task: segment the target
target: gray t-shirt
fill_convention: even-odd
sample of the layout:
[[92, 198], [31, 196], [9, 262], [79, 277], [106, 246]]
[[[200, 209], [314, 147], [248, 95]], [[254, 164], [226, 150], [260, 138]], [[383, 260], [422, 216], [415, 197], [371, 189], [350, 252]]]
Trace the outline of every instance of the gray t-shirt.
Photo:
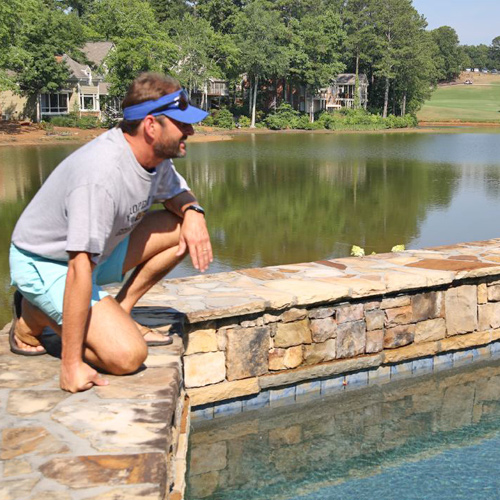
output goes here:
[[185, 180], [176, 170], [171, 160], [165, 160], [152, 171], [145, 170], [137, 161], [121, 130], [114, 127], [67, 157], [51, 174], [22, 214], [13, 232], [12, 241], [19, 248], [53, 260], [68, 261], [70, 251], [83, 251], [92, 254], [92, 259], [96, 264], [106, 259], [117, 245], [132, 231], [153, 203], [168, 200], [189, 189]]

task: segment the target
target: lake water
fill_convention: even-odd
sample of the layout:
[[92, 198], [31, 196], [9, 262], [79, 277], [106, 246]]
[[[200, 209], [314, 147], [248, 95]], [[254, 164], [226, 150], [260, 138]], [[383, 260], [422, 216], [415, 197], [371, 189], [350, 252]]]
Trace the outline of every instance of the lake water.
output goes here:
[[187, 500], [478, 500], [498, 500], [500, 496], [500, 476], [497, 471], [500, 455], [500, 362], [496, 361], [427, 376], [354, 391], [346, 389], [342, 394], [289, 407], [264, 409], [208, 422], [195, 423], [190, 436]]
[[[188, 158], [176, 161], [177, 168], [185, 176], [206, 210], [216, 258], [209, 272], [217, 272], [241, 268], [318, 260], [349, 255], [352, 244], [364, 247], [367, 253], [388, 251], [397, 243], [413, 248], [500, 237], [500, 136], [497, 129], [464, 131], [457, 133], [356, 133], [352, 134], [310, 133], [287, 133], [244, 135], [232, 141], [188, 144]], [[34, 147], [1, 147], [0, 155], [0, 326], [9, 320], [8, 248], [11, 232], [20, 213], [55, 166], [77, 146], [67, 145]], [[171, 276], [184, 276], [196, 273], [187, 260], [173, 272]]]

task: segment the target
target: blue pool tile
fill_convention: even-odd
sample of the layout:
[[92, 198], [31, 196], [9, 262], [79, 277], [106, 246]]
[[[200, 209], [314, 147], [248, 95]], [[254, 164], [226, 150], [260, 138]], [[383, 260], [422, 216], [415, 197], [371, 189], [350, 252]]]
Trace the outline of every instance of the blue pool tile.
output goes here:
[[321, 395], [333, 394], [334, 393], [344, 391], [345, 387], [344, 383], [346, 378], [343, 376], [335, 376], [321, 381]]
[[368, 371], [361, 371], [359, 372], [351, 373], [346, 376], [346, 390], [353, 388], [357, 388], [368, 385]]
[[491, 346], [489, 345], [485, 345], [487, 346], [480, 347], [476, 349], [474, 349], [473, 353], [474, 357], [474, 361], [479, 360], [483, 360], [487, 359], [491, 357]]
[[264, 407], [269, 406], [270, 398], [270, 391], [263, 391], [258, 394], [242, 401], [243, 407], [243, 411], [259, 409]]
[[473, 360], [473, 355], [472, 350], [466, 350], [462, 351], [457, 351], [453, 353], [453, 362], [454, 366], [461, 366], [472, 362]]
[[379, 384], [390, 381], [391, 366], [381, 366], [376, 369], [368, 371], [368, 384]]
[[235, 400], [230, 402], [214, 405], [214, 418], [232, 415], [237, 414], [242, 412], [242, 400]]
[[301, 383], [296, 386], [296, 398], [302, 400], [319, 396], [321, 392], [321, 383], [318, 379], [317, 381], [305, 382]]
[[428, 373], [432, 373], [434, 364], [434, 359], [429, 357], [427, 358], [423, 358], [412, 361], [412, 374], [419, 375]]
[[500, 342], [495, 342], [490, 345], [491, 355], [496, 358], [500, 356]]
[[434, 369], [435, 371], [439, 370], [448, 369], [453, 367], [453, 354], [451, 353], [445, 353], [447, 354], [442, 354], [435, 356], [434, 361]]
[[295, 386], [287, 387], [279, 389], [270, 389], [270, 406], [280, 406], [285, 404], [289, 404], [291, 402], [295, 400], [295, 393], [296, 389]]
[[412, 374], [412, 362], [406, 362], [397, 364], [391, 366], [391, 379], [402, 378], [410, 377]]
[[195, 421], [200, 420], [208, 420], [213, 419], [214, 415], [214, 407], [213, 404], [204, 405], [191, 408], [191, 420]]

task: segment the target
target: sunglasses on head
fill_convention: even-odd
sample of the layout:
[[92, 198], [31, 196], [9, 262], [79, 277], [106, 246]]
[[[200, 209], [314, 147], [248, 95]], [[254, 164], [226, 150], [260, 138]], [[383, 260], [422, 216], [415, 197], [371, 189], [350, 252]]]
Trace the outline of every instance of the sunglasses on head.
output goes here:
[[188, 107], [190, 103], [188, 94], [186, 90], [182, 89], [176, 97], [172, 101], [152, 110], [150, 114], [154, 115], [159, 114], [164, 111], [171, 109], [178, 109], [184, 112]]
[[123, 113], [123, 117], [125, 121], [142, 120], [148, 115], [158, 116], [163, 114], [184, 123], [196, 123], [204, 119], [209, 113], [192, 106], [189, 101], [189, 94], [182, 88], [169, 94], [164, 95], [158, 99], [144, 102], [124, 108]]

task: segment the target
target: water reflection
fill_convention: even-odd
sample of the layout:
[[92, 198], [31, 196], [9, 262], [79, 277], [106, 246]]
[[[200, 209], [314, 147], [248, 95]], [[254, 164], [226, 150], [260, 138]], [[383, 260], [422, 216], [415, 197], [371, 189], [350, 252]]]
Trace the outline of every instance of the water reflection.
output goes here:
[[[436, 245], [498, 236], [495, 220], [500, 216], [500, 153], [495, 134], [292, 134], [244, 135], [233, 141], [190, 144], [188, 158], [176, 162], [177, 167], [185, 176], [205, 207], [214, 246], [215, 259], [210, 272], [247, 267], [310, 261], [348, 255], [353, 244], [365, 247], [368, 252], [383, 252], [398, 244], [417, 246]], [[9, 320], [8, 303], [9, 291], [7, 253], [11, 232], [20, 213], [55, 165], [74, 149], [74, 145], [36, 147], [4, 147], [0, 149], [0, 220], [2, 235], [0, 242], [0, 326]], [[173, 272], [172, 276], [196, 274], [187, 260]]]
[[[457, 371], [361, 390], [290, 408], [266, 409], [195, 426], [190, 438], [190, 459], [187, 499], [233, 500], [316, 499], [368, 500], [389, 499], [496, 498], [500, 484], [496, 470], [499, 457], [500, 429], [500, 363], [496, 362]], [[459, 484], [458, 497], [453, 493]]]
[[[449, 203], [459, 178], [458, 173], [452, 164], [428, 164], [413, 158], [393, 157], [401, 148], [402, 136], [393, 137], [366, 135], [334, 136], [312, 135], [258, 136], [253, 138], [253, 148], [248, 148], [248, 141], [237, 141], [231, 144], [205, 145], [193, 151], [181, 166], [203, 200], [209, 207], [217, 257], [232, 267], [298, 262], [348, 254], [352, 244], [364, 246], [369, 251], [387, 251], [395, 244], [408, 242], [418, 234], [418, 228], [429, 206], [445, 207]], [[416, 134], [415, 141], [420, 142], [422, 136]], [[214, 157], [218, 163], [214, 170]]]
[[11, 235], [18, 218], [25, 207], [35, 194], [43, 182], [58, 163], [75, 149], [75, 146], [64, 146], [36, 147], [32, 146], [20, 147], [0, 147], [0, 287], [0, 327], [10, 320], [9, 310], [10, 292], [8, 253]]

